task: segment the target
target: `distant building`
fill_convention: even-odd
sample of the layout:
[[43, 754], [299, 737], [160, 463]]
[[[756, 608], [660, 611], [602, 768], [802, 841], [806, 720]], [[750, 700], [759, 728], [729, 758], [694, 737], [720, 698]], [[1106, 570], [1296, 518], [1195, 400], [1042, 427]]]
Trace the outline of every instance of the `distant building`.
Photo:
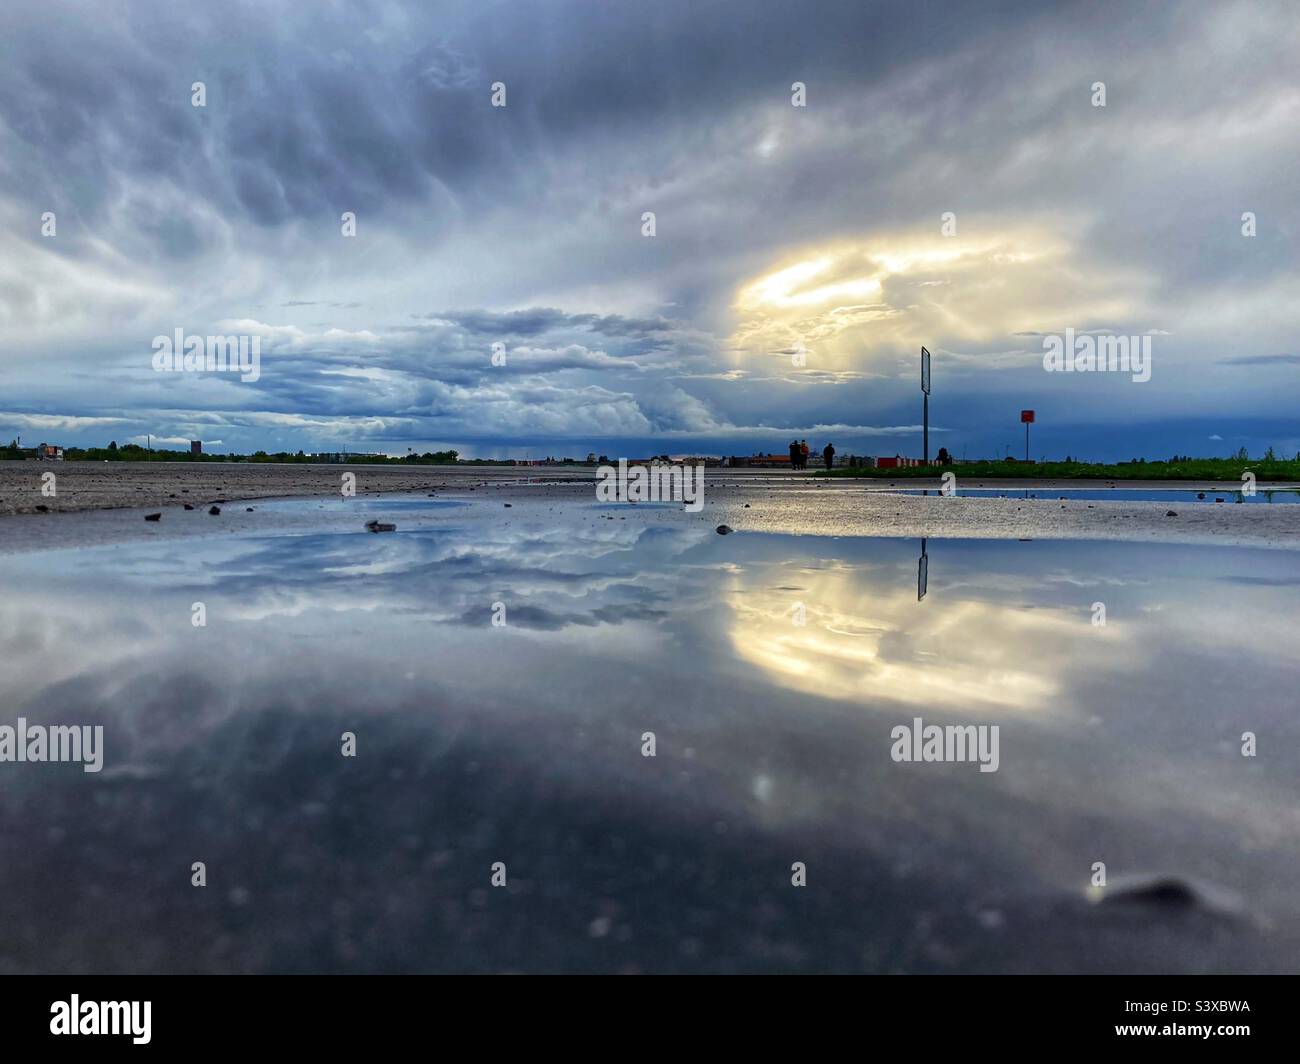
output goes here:
[[35, 457], [39, 460], [43, 460], [60, 461], [64, 460], [64, 452], [63, 447], [41, 443], [35, 450]]
[[197, 456], [202, 454], [202, 441], [198, 440], [190, 440], [190, 451], [191, 455]]

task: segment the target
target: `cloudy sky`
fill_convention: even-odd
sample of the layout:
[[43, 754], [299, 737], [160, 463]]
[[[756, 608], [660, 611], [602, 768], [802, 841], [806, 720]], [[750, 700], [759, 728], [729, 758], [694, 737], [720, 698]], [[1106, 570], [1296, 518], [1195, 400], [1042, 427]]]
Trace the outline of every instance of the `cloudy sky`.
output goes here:
[[[0, 14], [0, 437], [81, 445], [203, 439], [210, 450], [444, 449], [477, 457], [781, 451], [793, 434], [855, 453], [920, 453], [919, 346], [933, 351], [932, 444], [972, 457], [1022, 451], [1021, 407], [1037, 409], [1033, 455], [1118, 458], [1300, 449], [1300, 20], [1292, 3], [901, 3], [678, 0], [466, 3], [7, 0]], [[1152, 337], [1152, 375], [1046, 373], [1042, 337], [1069, 329]], [[261, 376], [154, 372], [152, 339], [176, 331], [261, 338]]]

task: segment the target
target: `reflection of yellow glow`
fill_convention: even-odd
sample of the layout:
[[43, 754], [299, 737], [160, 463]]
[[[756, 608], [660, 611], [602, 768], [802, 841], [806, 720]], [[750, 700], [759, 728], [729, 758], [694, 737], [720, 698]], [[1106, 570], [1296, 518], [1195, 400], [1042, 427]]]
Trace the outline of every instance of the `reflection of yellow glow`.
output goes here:
[[[797, 596], [806, 609], [806, 625], [794, 625], [791, 612], [795, 595], [751, 587], [731, 598], [735, 609], [730, 637], [738, 657], [763, 670], [773, 682], [808, 694], [859, 703], [884, 702], [958, 713], [1000, 711], [1044, 713], [1062, 710], [1060, 670], [1073, 659], [1082, 624], [1077, 613], [1048, 609], [1028, 610], [992, 602], [970, 600], [917, 604], [913, 588], [884, 593], [875, 579], [869, 588], [852, 572], [827, 572], [816, 575]], [[1106, 630], [1089, 629], [1087, 635], [1107, 640], [1107, 660], [1113, 664], [1124, 655]]]

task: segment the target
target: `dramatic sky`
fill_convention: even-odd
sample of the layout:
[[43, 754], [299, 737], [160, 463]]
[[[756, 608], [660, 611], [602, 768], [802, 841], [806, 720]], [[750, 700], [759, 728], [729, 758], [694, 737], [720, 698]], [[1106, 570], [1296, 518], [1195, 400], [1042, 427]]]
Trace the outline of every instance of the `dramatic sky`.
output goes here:
[[[469, 456], [727, 453], [784, 448], [793, 434], [852, 453], [920, 453], [919, 345], [933, 351], [932, 444], [974, 457], [1024, 448], [1018, 410], [1036, 408], [1034, 456], [1116, 458], [1300, 449], [1300, 18], [1294, 3], [894, 3], [739, 0], [410, 3], [6, 0], [0, 12], [0, 437], [81, 445], [203, 439], [209, 450], [456, 449]], [[1152, 379], [1044, 371], [1043, 336], [1067, 330], [1152, 337]], [[152, 370], [152, 338], [176, 331], [261, 337], [261, 379]], [[506, 107], [492, 107], [492, 83], [505, 83]], [[192, 106], [192, 83], [206, 85], [206, 107]], [[806, 107], [792, 106], [792, 83], [806, 85]]]

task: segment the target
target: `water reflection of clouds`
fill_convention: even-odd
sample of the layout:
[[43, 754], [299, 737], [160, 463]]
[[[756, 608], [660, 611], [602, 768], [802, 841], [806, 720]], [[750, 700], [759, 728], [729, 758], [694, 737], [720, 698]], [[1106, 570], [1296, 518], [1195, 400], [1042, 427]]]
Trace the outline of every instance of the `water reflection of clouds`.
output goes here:
[[[0, 667], [0, 678], [19, 701], [77, 677], [184, 669], [222, 675], [246, 689], [290, 659], [322, 671], [386, 669], [425, 682], [433, 659], [439, 680], [468, 687], [481, 699], [495, 686], [541, 699], [528, 685], [549, 672], [591, 668], [602, 658], [635, 673], [648, 655], [674, 655], [698, 676], [743, 678], [750, 692], [770, 688], [885, 715], [902, 710], [998, 718], [1003, 713], [1044, 722], [1096, 719], [1099, 686], [1157, 684], [1156, 697], [1178, 688], [1191, 663], [1234, 669], [1262, 653], [1283, 657], [1300, 633], [1300, 620], [1264, 602], [1282, 592], [1259, 582], [1224, 583], [1234, 575], [1260, 575], [1262, 559], [1283, 578], [1290, 554], [1104, 545], [931, 542], [930, 595], [917, 603], [915, 542], [744, 535], [723, 538], [704, 530], [473, 525], [390, 535], [352, 534], [143, 544], [102, 551], [17, 557], [0, 567], [7, 590], [0, 628], [14, 652]], [[1092, 627], [1088, 610], [1095, 597], [1107, 603], [1108, 625]], [[192, 629], [189, 609], [195, 600], [207, 606], [208, 628]], [[506, 603], [508, 628], [491, 629], [492, 602]], [[804, 604], [806, 624], [794, 624], [794, 604]], [[1153, 662], [1176, 670], [1159, 680]], [[517, 673], [526, 657], [531, 675]]]
[[[492, 602], [503, 601], [512, 629], [549, 633], [620, 625], [659, 626], [663, 638], [720, 651], [776, 684], [823, 698], [921, 707], [952, 713], [1004, 711], [1045, 715], [1070, 711], [1071, 672], [1102, 658], [1111, 671], [1134, 670], [1172, 634], [1200, 646], [1225, 641], [1239, 647], [1262, 637], [1248, 625], [1208, 627], [1200, 603], [1178, 604], [1203, 590], [1192, 578], [1159, 590], [1167, 600], [1152, 604], [1151, 574], [1112, 548], [1106, 562], [1095, 545], [1048, 545], [1029, 553], [1013, 544], [987, 545], [973, 567], [969, 545], [932, 544], [931, 597], [919, 604], [914, 593], [915, 545], [901, 541], [819, 541], [797, 537], [761, 536], [725, 541], [709, 532], [662, 529], [475, 525], [391, 535], [328, 535], [172, 543], [48, 556], [38, 594], [16, 590], [0, 620], [19, 649], [46, 658], [73, 642], [79, 649], [77, 667], [113, 660], [146, 639], [159, 646], [188, 638], [190, 600], [204, 600], [214, 634], [231, 624], [289, 624], [293, 633], [325, 638], [339, 613], [380, 629], [422, 623], [476, 630], [489, 624]], [[1266, 642], [1293, 640], [1300, 621], [1278, 618], [1263, 637]], [[1246, 620], [1253, 606], [1238, 593], [1216, 616]], [[1087, 623], [1093, 596], [1106, 600], [1111, 620], [1101, 629]], [[793, 621], [796, 602], [806, 610], [806, 624]], [[1063, 564], [1062, 549], [1078, 558]]]
[[[1083, 858], [1103, 843], [1118, 867], [1169, 865], [1251, 889], [1279, 913], [1294, 907], [1290, 891], [1262, 892], [1274, 866], [1293, 861], [1293, 783], [1269, 761], [1243, 768], [1230, 743], [1247, 719], [1275, 745], [1295, 736], [1277, 705], [1296, 671], [1276, 648], [1293, 635], [1285, 588], [1231, 580], [1234, 575], [1295, 569], [1290, 553], [1096, 545], [930, 541], [929, 595], [916, 602], [917, 543], [624, 528], [527, 528], [521, 523], [396, 533], [152, 543], [73, 555], [25, 555], [0, 562], [0, 632], [13, 652], [0, 661], [0, 693], [13, 714], [106, 723], [108, 760], [102, 781], [26, 773], [11, 777], [11, 807], [28, 810], [0, 854], [39, 851], [47, 826], [87, 823], [76, 858], [129, 917], [153, 928], [172, 895], [165, 867], [143, 893], [123, 879], [122, 853], [181, 830], [246, 882], [277, 927], [300, 928], [304, 897], [332, 906], [364, 885], [357, 911], [398, 912], [411, 941], [473, 965], [484, 939], [461, 939], [464, 897], [495, 853], [533, 871], [563, 853], [571, 866], [547, 866], [547, 888], [564, 890], [566, 910], [600, 903], [590, 884], [641, 912], [658, 897], [645, 868], [684, 853], [709, 882], [687, 874], [660, 898], [669, 914], [686, 898], [732, 927], [715, 884], [743, 867], [756, 906], [792, 848], [812, 853], [820, 880], [874, 899], [893, 889], [892, 911], [909, 912], [919, 889], [932, 893], [924, 906], [966, 927], [968, 900], [998, 882], [1019, 893], [1074, 888]], [[905, 770], [888, 762], [888, 726], [912, 715], [973, 715], [1004, 725], [1004, 766], [992, 777], [944, 765]], [[32, 874], [10, 859], [0, 882], [16, 911], [41, 914], [67, 882], [51, 850]], [[869, 912], [850, 905], [827, 913], [834, 940], [881, 941]], [[161, 949], [192, 942], [193, 913], [170, 913]], [[340, 767], [336, 739], [344, 726], [360, 733], [365, 757]], [[978, 967], [988, 945], [957, 931], [945, 943]], [[496, 965], [510, 965], [512, 937], [490, 919]], [[1107, 948], [1144, 956], [1152, 941], [1116, 932]], [[1035, 931], [1092, 938], [1098, 927], [1076, 913], [1072, 924]], [[254, 934], [240, 940], [245, 963], [275, 965]], [[1093, 598], [1107, 599], [1112, 621], [1100, 631], [1088, 623]], [[642, 731], [660, 735], [660, 758], [640, 758]], [[509, 628], [490, 627], [490, 602], [508, 602]], [[445, 925], [427, 926], [431, 890], [447, 913]], [[84, 966], [84, 936], [67, 933], [63, 947]], [[190, 627], [192, 601], [208, 603], [208, 628]], [[794, 603], [806, 605], [806, 627], [792, 624]]]
[[[283, 537], [199, 544], [152, 544], [146, 549], [126, 551], [131, 561], [106, 570], [92, 552], [72, 556], [44, 582], [48, 593], [82, 591], [91, 580], [104, 595], [184, 598], [195, 595], [217, 605], [227, 620], [256, 620], [321, 611], [378, 610], [436, 621], [465, 620], [464, 603], [486, 604], [505, 592], [527, 607], [530, 599], [577, 602], [579, 608], [562, 610], [569, 624], [589, 623], [587, 614], [612, 622], [620, 619], [611, 604], [628, 604], [629, 615], [644, 615], [644, 607], [660, 595], [633, 579], [641, 568], [664, 558], [664, 536], [646, 530], [542, 532], [510, 531], [480, 527], [466, 531], [440, 530], [408, 534]], [[534, 602], [531, 610], [540, 618], [556, 612]]]
[[[792, 619], [794, 594], [786, 593], [766, 599], [738, 598], [732, 634], [734, 651], [739, 657], [764, 670], [774, 682], [823, 697], [890, 706], [904, 705], [946, 712], [984, 713], [992, 709], [1044, 714], [1061, 709], [1061, 674], [1070, 662], [1069, 648], [1080, 635], [1080, 618], [1066, 610], [1021, 610], [1013, 606], [967, 599], [918, 606], [914, 591], [864, 585], [851, 571], [831, 571], [810, 580], [797, 599], [805, 605], [806, 624], [797, 626]], [[1109, 648], [1122, 655], [1122, 645]]]

